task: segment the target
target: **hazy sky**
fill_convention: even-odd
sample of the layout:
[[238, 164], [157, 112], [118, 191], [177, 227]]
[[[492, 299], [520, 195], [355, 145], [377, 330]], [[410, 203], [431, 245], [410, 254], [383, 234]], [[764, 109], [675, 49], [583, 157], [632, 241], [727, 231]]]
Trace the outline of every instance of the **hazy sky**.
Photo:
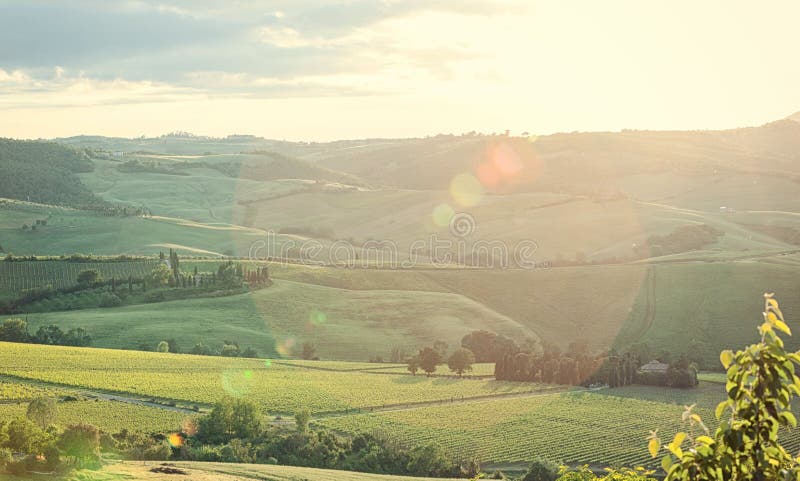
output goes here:
[[541, 133], [582, 130], [721, 128], [761, 124], [800, 111], [800, 64], [798, 58], [800, 3], [795, 0], [760, 2], [728, 0], [617, 1], [411, 0], [347, 0], [209, 1], [205, 0], [77, 1], [0, 0], [0, 137], [49, 137], [85, 134], [148, 136], [179, 130], [220, 137], [234, 132], [299, 140], [503, 131]]

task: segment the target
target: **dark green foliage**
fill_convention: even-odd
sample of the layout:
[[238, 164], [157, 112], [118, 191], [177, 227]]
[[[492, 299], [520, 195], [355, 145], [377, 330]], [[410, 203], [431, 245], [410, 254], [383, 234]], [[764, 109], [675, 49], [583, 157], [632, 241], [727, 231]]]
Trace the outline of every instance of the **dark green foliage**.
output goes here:
[[559, 472], [559, 465], [549, 460], [538, 459], [532, 462], [525, 476], [521, 481], [554, 481], [558, 478]]
[[0, 341], [13, 342], [29, 342], [30, 338], [26, 321], [22, 319], [16, 318], [5, 320], [1, 326], [0, 324]]
[[235, 438], [242, 439], [252, 438], [258, 435], [261, 429], [262, 417], [256, 405], [250, 401], [245, 399], [228, 398], [216, 404], [210, 413], [199, 420], [197, 438], [204, 442], [215, 444], [225, 443]]
[[451, 371], [456, 373], [460, 376], [462, 376], [464, 372], [472, 370], [472, 365], [475, 361], [475, 357], [469, 349], [462, 348], [455, 350], [448, 360], [448, 366]]
[[0, 197], [16, 199], [48, 204], [67, 205], [77, 207], [102, 207], [106, 204], [82, 184], [76, 173], [89, 172], [95, 167], [85, 152], [50, 142], [0, 139]]
[[100, 433], [98, 429], [94, 426], [86, 424], [79, 424], [68, 427], [61, 436], [58, 443], [59, 448], [65, 455], [73, 458], [79, 467], [84, 467], [95, 464], [99, 461]]
[[78, 284], [89, 286], [93, 286], [100, 282], [101, 278], [100, 273], [96, 270], [93, 269], [81, 271], [78, 275], [76, 279]]
[[37, 424], [42, 430], [55, 423], [57, 416], [57, 409], [55, 399], [51, 398], [38, 398], [31, 401], [28, 406], [26, 413], [26, 417]]
[[437, 366], [442, 363], [442, 356], [438, 351], [430, 347], [426, 347], [419, 351], [417, 358], [419, 363], [419, 367], [428, 375], [433, 374], [436, 370]]

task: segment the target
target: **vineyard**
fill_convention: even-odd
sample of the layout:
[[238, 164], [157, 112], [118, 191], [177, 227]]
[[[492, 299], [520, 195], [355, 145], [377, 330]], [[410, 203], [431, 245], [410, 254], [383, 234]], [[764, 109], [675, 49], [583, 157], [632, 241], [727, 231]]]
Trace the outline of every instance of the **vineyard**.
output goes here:
[[[184, 414], [151, 407], [112, 401], [90, 400], [62, 402], [57, 403], [57, 425], [64, 426], [88, 422], [107, 432], [114, 433], [124, 429], [133, 430], [149, 433], [158, 433], [165, 434], [171, 432], [179, 431], [184, 424], [194, 419]], [[20, 417], [24, 417], [27, 407], [26, 402], [17, 404], [0, 404], [0, 422], [7, 421]]]
[[33, 399], [39, 397], [56, 397], [63, 393], [57, 389], [46, 388], [20, 383], [5, 382], [5, 380], [0, 380], [0, 403], [7, 402]]
[[[636, 399], [633, 392], [626, 393], [631, 397], [618, 397], [613, 390], [607, 395], [593, 392], [555, 394], [512, 399], [504, 399], [381, 413], [362, 414], [324, 419], [318, 422], [330, 428], [349, 433], [386, 432], [398, 437], [407, 445], [440, 444], [455, 458], [468, 459], [474, 456], [485, 462], [522, 462], [540, 456], [567, 463], [617, 465], [649, 465], [654, 464], [647, 452], [645, 439], [650, 430], [658, 429], [662, 439], [670, 439], [681, 427], [682, 404]], [[703, 400], [697, 411], [711, 426], [715, 425], [713, 411], [715, 404], [711, 399], [721, 400], [725, 395], [720, 385], [704, 385], [695, 394]], [[800, 445], [800, 431], [788, 434], [787, 446], [796, 450]], [[666, 393], [664, 389], [637, 387], [639, 394], [647, 393], [654, 398]]]
[[51, 260], [0, 262], [0, 296], [7, 295], [15, 295], [24, 290], [48, 286], [58, 289], [74, 285], [80, 272], [86, 270], [97, 270], [103, 278], [116, 278], [122, 280], [129, 277], [140, 278], [149, 273], [158, 263], [157, 259], [149, 260], [117, 261], [83, 262], [72, 262], [64, 260]]
[[449, 402], [492, 395], [537, 392], [553, 386], [485, 380], [465, 380], [411, 376], [380, 376], [362, 372], [331, 372], [280, 365], [267, 361], [98, 349], [73, 348], [5, 343], [0, 343], [0, 374], [64, 385], [209, 405], [227, 395], [246, 397], [258, 403], [266, 413], [292, 413], [306, 407], [315, 413], [367, 408], [378, 408], [401, 404], [424, 402]]

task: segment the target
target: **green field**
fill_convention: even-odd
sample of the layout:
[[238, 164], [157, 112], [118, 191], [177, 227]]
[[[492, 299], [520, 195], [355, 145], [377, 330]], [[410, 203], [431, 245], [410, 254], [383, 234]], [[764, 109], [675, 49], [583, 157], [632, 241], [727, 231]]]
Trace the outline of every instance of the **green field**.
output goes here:
[[[152, 398], [207, 405], [227, 395], [251, 399], [268, 414], [288, 414], [307, 407], [319, 416], [314, 422], [344, 433], [390, 433], [408, 447], [434, 442], [458, 460], [476, 456], [486, 463], [520, 463], [539, 456], [573, 464], [630, 465], [651, 463], [644, 440], [650, 430], [658, 429], [665, 440], [681, 428], [680, 415], [685, 405], [696, 404], [696, 411], [713, 427], [715, 405], [725, 397], [723, 386], [716, 382], [702, 382], [698, 389], [686, 390], [641, 386], [596, 391], [552, 392], [555, 386], [476, 380], [385, 374], [400, 368], [363, 363], [288, 361], [295, 366], [267, 361], [80, 348], [72, 348], [0, 343], [0, 374], [15, 376], [21, 382], [45, 382], [92, 390], [121, 393], [140, 398]], [[134, 426], [158, 432], [173, 430], [191, 416], [152, 407], [108, 401], [80, 401], [59, 404], [59, 422], [67, 423], [83, 418], [111, 431]], [[10, 400], [42, 392], [43, 387], [5, 387]], [[24, 413], [24, 404], [0, 404], [0, 417], [13, 417]], [[800, 448], [800, 429], [783, 435], [791, 450]]]
[[[319, 421], [322, 425], [345, 432], [383, 432], [398, 437], [408, 444], [437, 443], [457, 458], [476, 456], [484, 462], [495, 463], [525, 462], [538, 456], [572, 464], [626, 465], [654, 465], [647, 451], [645, 438], [651, 430], [659, 429], [662, 439], [669, 439], [682, 428], [680, 421], [684, 405], [697, 404], [696, 410], [711, 427], [716, 425], [713, 413], [715, 407], [725, 396], [723, 386], [713, 383], [702, 383], [697, 390], [683, 390], [638, 386], [592, 392], [566, 393], [512, 399], [503, 399], [389, 412], [343, 416]], [[800, 449], [800, 429], [784, 435], [784, 440], [790, 449]]]
[[141, 259], [128, 261], [73, 262], [57, 260], [0, 262], [0, 294], [18, 294], [23, 290], [46, 286], [50, 286], [56, 289], [72, 286], [77, 283], [77, 277], [80, 272], [86, 270], [97, 270], [104, 279], [116, 278], [123, 283], [130, 276], [141, 278], [148, 274], [157, 264], [157, 259]]
[[455, 347], [464, 335], [472, 330], [488, 326], [497, 332], [517, 338], [534, 335], [512, 320], [460, 295], [445, 293], [409, 291], [353, 291], [279, 280], [270, 287], [246, 294], [216, 298], [203, 298], [115, 308], [33, 314], [27, 316], [32, 332], [41, 325], [55, 323], [65, 328], [83, 327], [91, 334], [94, 346], [132, 349], [143, 343], [154, 347], [161, 340], [175, 338], [183, 350], [189, 350], [198, 342], [216, 346], [227, 340], [238, 342], [244, 347], [253, 347], [262, 356], [295, 355], [294, 350], [307, 340], [317, 345], [317, 354], [324, 359], [334, 359], [366, 361], [377, 354], [387, 359], [393, 347], [404, 347], [408, 353], [442, 338]]
[[[58, 402], [56, 406], [57, 415], [55, 424], [63, 427], [83, 423], [90, 423], [109, 433], [116, 433], [124, 429], [140, 431], [146, 433], [168, 434], [172, 432], [179, 432], [184, 424], [193, 420], [195, 416], [185, 414], [152, 407], [113, 401], [93, 400]], [[0, 421], [9, 421], [16, 418], [26, 416], [27, 403], [17, 404], [0, 404]]]
[[0, 343], [0, 373], [24, 379], [97, 390], [192, 403], [211, 404], [226, 396], [246, 397], [258, 403], [265, 413], [294, 413], [305, 407], [315, 413], [384, 407], [410, 403], [449, 401], [479, 397], [550, 390], [554, 386], [486, 380], [461, 380], [449, 378], [429, 378], [422, 375], [412, 376], [379, 375], [362, 372], [329, 372], [274, 364], [268, 361], [85, 348], [73, 348], [6, 343]]

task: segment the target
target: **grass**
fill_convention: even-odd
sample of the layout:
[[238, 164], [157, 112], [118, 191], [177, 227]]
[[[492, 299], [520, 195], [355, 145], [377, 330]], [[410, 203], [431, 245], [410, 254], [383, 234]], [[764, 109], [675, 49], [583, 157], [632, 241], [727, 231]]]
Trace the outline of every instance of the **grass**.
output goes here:
[[245, 294], [218, 298], [202, 298], [108, 309], [97, 309], [27, 315], [32, 332], [41, 325], [56, 323], [64, 328], [83, 327], [91, 334], [94, 346], [132, 349], [143, 343], [154, 348], [162, 340], [175, 338], [183, 350], [190, 350], [198, 341], [218, 348], [223, 340], [238, 341], [242, 347], [253, 347], [262, 356], [292, 355], [302, 343], [308, 341], [314, 343], [321, 358], [366, 361], [377, 354], [387, 359], [393, 346], [404, 347], [410, 353], [441, 338], [455, 347], [469, 331], [490, 325], [498, 332], [515, 337], [526, 335], [530, 332], [509, 319], [469, 299], [455, 294], [411, 291], [352, 291], [280, 280], [268, 288]]
[[448, 401], [481, 396], [529, 392], [543, 387], [538, 385], [487, 380], [464, 380], [419, 376], [388, 376], [357, 372], [329, 372], [279, 365], [259, 360], [253, 360], [112, 350], [5, 343], [0, 343], [0, 373], [25, 379], [98, 390], [209, 405], [225, 396], [245, 397], [254, 401], [267, 413], [293, 413], [305, 407], [316, 413], [381, 407], [404, 403]]

